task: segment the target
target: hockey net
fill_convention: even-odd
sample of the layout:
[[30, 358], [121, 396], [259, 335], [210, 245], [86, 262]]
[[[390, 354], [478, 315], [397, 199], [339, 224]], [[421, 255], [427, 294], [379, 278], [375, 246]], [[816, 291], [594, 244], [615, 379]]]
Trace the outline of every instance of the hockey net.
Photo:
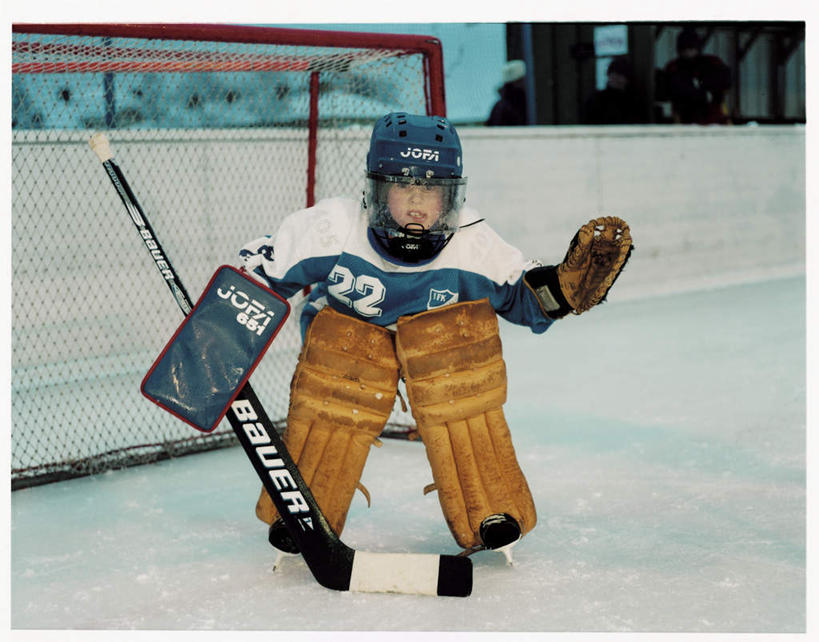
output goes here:
[[[93, 131], [106, 131], [123, 168], [177, 271], [195, 299], [219, 264], [236, 264], [238, 249], [249, 240], [275, 232], [282, 217], [327, 196], [361, 197], [365, 156], [373, 121], [390, 110], [445, 115], [440, 42], [429, 37], [209, 25], [51, 25], [13, 25], [12, 66], [12, 487], [16, 488], [233, 444], [234, 436], [226, 422], [209, 435], [199, 435], [140, 396], [141, 379], [182, 318], [165, 290], [87, 142]], [[281, 427], [287, 411], [290, 379], [301, 342], [294, 313], [253, 376], [253, 384], [271, 418]], [[411, 416], [397, 408], [384, 434], [412, 436]]]

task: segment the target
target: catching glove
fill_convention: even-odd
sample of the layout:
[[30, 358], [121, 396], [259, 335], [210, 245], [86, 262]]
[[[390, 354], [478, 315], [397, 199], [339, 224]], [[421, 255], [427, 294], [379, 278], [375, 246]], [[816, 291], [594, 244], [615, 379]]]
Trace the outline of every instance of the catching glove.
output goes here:
[[625, 265], [633, 249], [629, 226], [622, 219], [615, 217], [599, 217], [582, 226], [572, 240], [563, 262], [556, 267], [535, 268], [526, 273], [525, 281], [533, 289], [546, 315], [552, 318], [560, 318], [570, 312], [579, 314], [604, 301], [608, 292]]

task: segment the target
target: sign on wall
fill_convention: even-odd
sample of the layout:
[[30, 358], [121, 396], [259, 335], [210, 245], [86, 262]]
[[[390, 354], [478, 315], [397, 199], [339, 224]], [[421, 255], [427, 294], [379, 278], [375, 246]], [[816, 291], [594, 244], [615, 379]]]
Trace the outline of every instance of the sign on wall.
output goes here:
[[604, 25], [594, 27], [594, 51], [596, 58], [596, 69], [595, 74], [597, 91], [605, 88], [607, 83], [607, 69], [613, 57], [628, 54], [628, 29], [626, 24], [618, 24], [616, 25]]
[[620, 25], [607, 25], [594, 27], [594, 42], [595, 56], [600, 57], [607, 57], [622, 55], [628, 53], [628, 29], [626, 24]]

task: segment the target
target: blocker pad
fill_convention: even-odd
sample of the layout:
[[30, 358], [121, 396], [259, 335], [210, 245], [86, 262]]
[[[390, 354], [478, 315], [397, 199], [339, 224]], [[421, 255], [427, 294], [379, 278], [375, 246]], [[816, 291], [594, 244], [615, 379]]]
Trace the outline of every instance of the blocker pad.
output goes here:
[[290, 305], [277, 294], [233, 267], [225, 265], [217, 269], [201, 297], [167, 344], [142, 381], [141, 391], [147, 398], [200, 431], [209, 432], [216, 427], [279, 331], [290, 312]]

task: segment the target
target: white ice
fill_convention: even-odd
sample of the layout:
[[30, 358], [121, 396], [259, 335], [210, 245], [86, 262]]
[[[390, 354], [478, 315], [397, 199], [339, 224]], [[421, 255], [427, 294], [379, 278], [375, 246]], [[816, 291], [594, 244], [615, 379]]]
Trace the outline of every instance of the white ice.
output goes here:
[[[721, 288], [610, 302], [584, 315], [559, 321], [542, 337], [505, 323], [502, 328], [510, 391], [505, 410], [521, 463], [536, 500], [540, 523], [515, 548], [516, 566], [509, 568], [499, 553], [474, 554], [474, 594], [466, 599], [333, 592], [318, 586], [300, 558], [287, 559], [280, 570], [271, 572], [275, 556], [253, 511], [260, 484], [240, 447], [19, 491], [11, 496], [11, 625], [13, 629], [296, 631], [740, 632], [799, 633], [806, 628], [806, 371], [805, 278], [793, 277]], [[422, 444], [387, 440], [370, 454], [363, 480], [374, 500], [370, 509], [360, 494], [354, 500], [342, 540], [356, 549], [377, 552], [457, 553], [434, 494], [421, 495], [431, 479]]]

